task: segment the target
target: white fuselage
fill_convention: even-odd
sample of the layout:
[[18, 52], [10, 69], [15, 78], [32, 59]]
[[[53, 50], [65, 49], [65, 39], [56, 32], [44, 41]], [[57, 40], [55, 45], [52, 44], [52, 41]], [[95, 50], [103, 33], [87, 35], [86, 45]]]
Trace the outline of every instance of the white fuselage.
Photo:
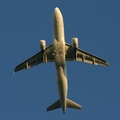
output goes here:
[[66, 104], [67, 92], [68, 88], [67, 79], [66, 73], [65, 58], [65, 44], [64, 29], [64, 24], [62, 15], [59, 9], [57, 8], [55, 8], [53, 16], [53, 21], [54, 37], [53, 45], [54, 53], [54, 57], [56, 69], [57, 75], [57, 81], [59, 94], [62, 110], [63, 108], [63, 112], [67, 111], [66, 110]]

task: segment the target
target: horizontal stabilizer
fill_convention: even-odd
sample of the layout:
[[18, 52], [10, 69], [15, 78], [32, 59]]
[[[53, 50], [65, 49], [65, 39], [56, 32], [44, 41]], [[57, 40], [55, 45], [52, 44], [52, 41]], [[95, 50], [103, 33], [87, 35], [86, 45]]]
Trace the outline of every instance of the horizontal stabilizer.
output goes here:
[[57, 101], [48, 107], [47, 110], [48, 111], [60, 108], [61, 106], [60, 100], [57, 100]]
[[76, 103], [71, 100], [67, 99], [67, 107], [69, 108], [82, 109], [82, 106]]

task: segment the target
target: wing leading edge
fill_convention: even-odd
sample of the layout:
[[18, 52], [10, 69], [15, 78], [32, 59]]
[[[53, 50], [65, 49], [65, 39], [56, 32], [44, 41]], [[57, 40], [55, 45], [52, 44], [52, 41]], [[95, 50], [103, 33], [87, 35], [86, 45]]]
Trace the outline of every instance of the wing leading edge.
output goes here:
[[15, 72], [19, 71], [23, 69], [27, 69], [31, 67], [39, 64], [45, 62], [53, 62], [54, 61], [53, 50], [53, 45], [48, 46], [45, 50], [39, 52], [33, 56], [22, 63], [15, 67], [14, 72]]
[[65, 45], [66, 53], [66, 61], [73, 61], [74, 60], [84, 62], [91, 64], [98, 65], [109, 66], [108, 62], [104, 60], [89, 53], [77, 48], [74, 48], [70, 45], [66, 43]]

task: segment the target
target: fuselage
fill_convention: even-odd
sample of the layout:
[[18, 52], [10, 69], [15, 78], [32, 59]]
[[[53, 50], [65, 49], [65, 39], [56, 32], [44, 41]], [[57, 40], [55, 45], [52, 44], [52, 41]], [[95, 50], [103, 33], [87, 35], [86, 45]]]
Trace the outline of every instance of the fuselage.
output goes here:
[[66, 73], [65, 58], [65, 44], [64, 29], [64, 24], [62, 15], [59, 9], [56, 7], [54, 11], [53, 18], [53, 22], [54, 36], [53, 34], [54, 38], [53, 43], [54, 54], [55, 66], [56, 66], [57, 78], [58, 89], [61, 105], [61, 106], [63, 110], [64, 113], [66, 110], [66, 104], [67, 92], [68, 88], [67, 79]]

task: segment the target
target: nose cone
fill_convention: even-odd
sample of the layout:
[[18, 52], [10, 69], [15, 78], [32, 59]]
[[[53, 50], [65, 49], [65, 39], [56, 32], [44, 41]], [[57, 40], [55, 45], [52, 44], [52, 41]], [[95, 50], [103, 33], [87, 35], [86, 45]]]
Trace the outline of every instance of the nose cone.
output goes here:
[[58, 22], [63, 19], [62, 16], [61, 12], [57, 6], [54, 10], [54, 21], [57, 22]]
[[59, 14], [60, 12], [59, 8], [57, 6], [54, 10], [54, 14]]

